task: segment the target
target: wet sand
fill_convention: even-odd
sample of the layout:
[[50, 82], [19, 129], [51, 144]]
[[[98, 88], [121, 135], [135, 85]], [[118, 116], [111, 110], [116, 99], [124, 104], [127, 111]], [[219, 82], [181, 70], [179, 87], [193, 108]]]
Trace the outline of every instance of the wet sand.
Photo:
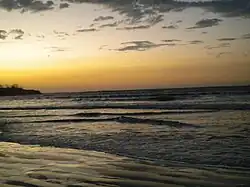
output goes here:
[[222, 187], [234, 187], [238, 185], [247, 186], [250, 182], [250, 172], [242, 168], [233, 168], [205, 166], [194, 165], [190, 166], [183, 163], [169, 162], [169, 166], [157, 166], [150, 162], [141, 162], [124, 157], [117, 156], [100, 152], [48, 147], [32, 146], [13, 143], [0, 142], [0, 183], [1, 187], [21, 186], [34, 187], [40, 186], [49, 187], [56, 187], [65, 186], [69, 187], [84, 186], [88, 186], [92, 187], [97, 186], [113, 187], [117, 186], [126, 187], [169, 187], [198, 186], [211, 187], [215, 186]]

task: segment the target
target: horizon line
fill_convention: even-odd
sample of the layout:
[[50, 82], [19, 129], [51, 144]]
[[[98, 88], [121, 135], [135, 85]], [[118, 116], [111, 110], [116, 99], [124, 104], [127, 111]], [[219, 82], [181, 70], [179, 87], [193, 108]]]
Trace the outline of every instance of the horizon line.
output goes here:
[[165, 88], [167, 87], [151, 88], [146, 88], [124, 89], [112, 89], [102, 90], [98, 90], [74, 91], [70, 92], [72, 91], [53, 92], [42, 92], [42, 94], [56, 94], [79, 93], [91, 93], [98, 92], [102, 93], [109, 92], [128, 91], [126, 92], [133, 91], [142, 91], [159, 90], [170, 90], [177, 89], [175, 90], [183, 89], [187, 89], [204, 88], [219, 88], [236, 87], [250, 87], [250, 83], [248, 84], [226, 84], [220, 85], [198, 86], [188, 86], [178, 87], [180, 86], [175, 87], [171, 87]]

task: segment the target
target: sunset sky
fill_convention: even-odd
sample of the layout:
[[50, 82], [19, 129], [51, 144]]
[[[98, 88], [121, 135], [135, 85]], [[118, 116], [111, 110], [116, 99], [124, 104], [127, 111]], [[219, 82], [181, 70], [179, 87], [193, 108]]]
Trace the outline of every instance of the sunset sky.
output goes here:
[[229, 85], [250, 84], [250, 0], [244, 0], [198, 0], [194, 1], [190, 0], [92, 0], [54, 0], [50, 1], [36, 0], [0, 0], [0, 84], [10, 84], [17, 83], [23, 87], [38, 89], [44, 92], [99, 90], [119, 89], [152, 88], [217, 85]]

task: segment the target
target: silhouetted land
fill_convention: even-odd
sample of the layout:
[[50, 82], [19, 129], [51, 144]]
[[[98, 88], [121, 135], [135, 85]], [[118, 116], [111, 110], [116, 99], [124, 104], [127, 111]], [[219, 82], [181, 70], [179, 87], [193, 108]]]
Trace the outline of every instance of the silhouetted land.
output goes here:
[[26, 95], [30, 95], [41, 94], [41, 92], [37, 90], [29, 90], [15, 86], [10, 86], [12, 87], [0, 87], [0, 96], [11, 96]]

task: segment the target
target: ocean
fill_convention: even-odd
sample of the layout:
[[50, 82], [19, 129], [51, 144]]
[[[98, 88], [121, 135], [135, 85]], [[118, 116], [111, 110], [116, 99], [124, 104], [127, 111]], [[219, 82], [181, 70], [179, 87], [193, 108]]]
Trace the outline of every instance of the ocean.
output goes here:
[[61, 93], [8, 97], [0, 97], [0, 186], [52, 187], [56, 186], [75, 187], [85, 186], [118, 187], [221, 187], [250, 187], [250, 86], [239, 86], [237, 87], [212, 87], [116, 91], [108, 91], [73, 93]]

